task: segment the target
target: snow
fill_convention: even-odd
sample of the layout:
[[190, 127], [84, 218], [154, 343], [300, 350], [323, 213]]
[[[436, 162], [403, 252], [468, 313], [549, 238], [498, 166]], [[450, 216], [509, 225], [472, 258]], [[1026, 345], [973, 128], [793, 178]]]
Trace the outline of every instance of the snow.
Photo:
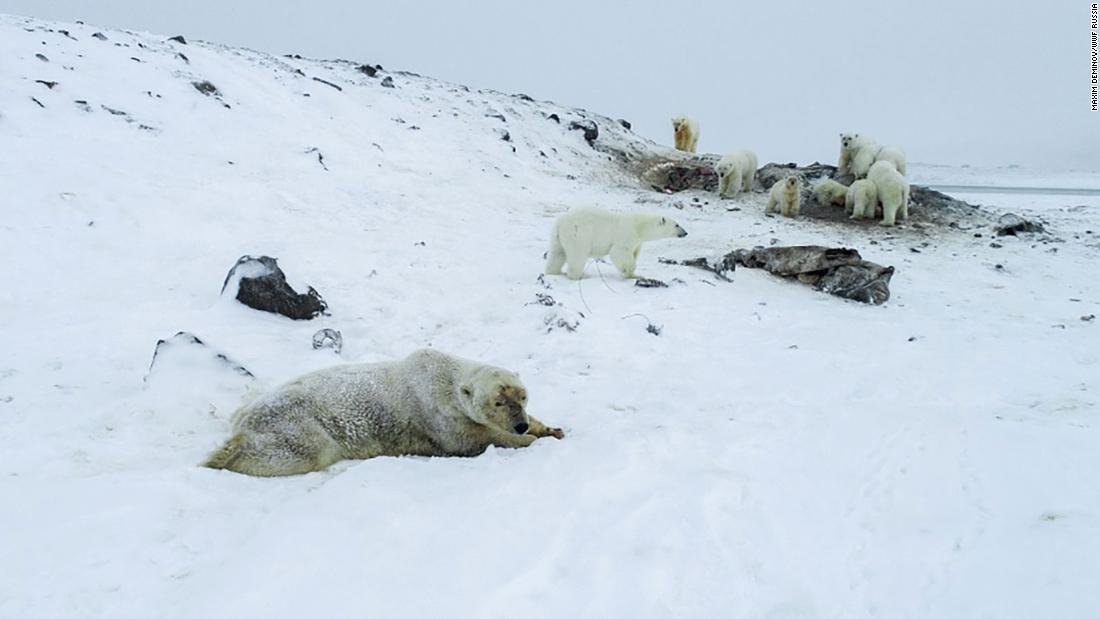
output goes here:
[[[886, 229], [764, 217], [762, 193], [725, 201], [699, 191], [667, 196], [644, 188], [567, 127], [570, 120], [596, 120], [602, 141], [667, 154], [600, 115], [399, 73], [367, 77], [349, 63], [293, 59], [162, 36], [93, 28], [0, 15], [0, 208], [0, 259], [6, 284], [0, 292], [0, 557], [0, 617], [406, 616], [871, 617], [1088, 617], [1100, 604], [1100, 487], [1096, 483], [1100, 372], [1100, 325], [1080, 318], [1100, 312], [1100, 197], [980, 194], [989, 208], [1042, 217], [1058, 241], [990, 236], [988, 229]], [[426, 345], [516, 370], [529, 388], [532, 415], [566, 429], [566, 438], [467, 459], [378, 458], [291, 479], [255, 479], [197, 466], [228, 434], [231, 411], [264, 389], [333, 363], [395, 359]], [[890, 301], [880, 308], [847, 302], [744, 268], [725, 284], [700, 271], [659, 263], [773, 242], [854, 246], [869, 260], [896, 267]], [[636, 289], [608, 264], [590, 263], [586, 280], [538, 279], [553, 218], [573, 207], [592, 206], [672, 214], [690, 236], [645, 244], [637, 273], [670, 282], [670, 288]], [[227, 271], [244, 254], [276, 256], [295, 290], [317, 287], [332, 315], [299, 322], [251, 310], [218, 295]], [[145, 383], [155, 343], [180, 331], [193, 333], [258, 377], [248, 385], [195, 359], [169, 365]], [[344, 334], [344, 352], [311, 349], [311, 335], [326, 326]], [[968, 170], [936, 168], [936, 182], [966, 184], [976, 177]], [[1083, 172], [1032, 176], [1050, 188], [1088, 179]], [[981, 183], [1032, 187], [1009, 174], [984, 171]], [[548, 311], [577, 319], [576, 332], [546, 326]], [[221, 99], [201, 95], [191, 81], [216, 84]], [[535, 304], [537, 294], [549, 294], [560, 306]]]

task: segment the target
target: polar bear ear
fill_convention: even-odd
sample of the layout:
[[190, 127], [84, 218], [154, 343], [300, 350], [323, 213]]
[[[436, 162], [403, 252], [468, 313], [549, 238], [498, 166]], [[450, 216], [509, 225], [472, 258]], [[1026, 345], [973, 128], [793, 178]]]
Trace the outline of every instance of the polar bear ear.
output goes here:
[[460, 388], [460, 393], [464, 396], [468, 398], [473, 398], [473, 389], [468, 385], [462, 385]]
[[667, 225], [667, 219], [664, 217], [662, 217], [660, 221], [660, 224], [663, 225]]

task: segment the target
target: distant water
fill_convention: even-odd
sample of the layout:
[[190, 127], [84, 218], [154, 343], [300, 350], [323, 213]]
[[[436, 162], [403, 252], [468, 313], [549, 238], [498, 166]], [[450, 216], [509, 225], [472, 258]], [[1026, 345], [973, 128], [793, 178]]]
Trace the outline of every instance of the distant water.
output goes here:
[[948, 194], [964, 193], [973, 194], [1011, 194], [1045, 196], [1100, 196], [1100, 188], [1044, 187], [1002, 186], [981, 185], [930, 184], [929, 188]]

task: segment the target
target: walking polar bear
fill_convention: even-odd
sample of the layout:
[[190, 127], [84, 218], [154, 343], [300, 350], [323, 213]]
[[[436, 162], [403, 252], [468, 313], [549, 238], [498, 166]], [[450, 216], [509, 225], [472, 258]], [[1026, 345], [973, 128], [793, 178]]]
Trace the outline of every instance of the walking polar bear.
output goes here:
[[910, 185], [904, 176], [897, 170], [891, 161], [880, 161], [872, 165], [868, 174], [868, 178], [875, 186], [878, 200], [883, 204], [883, 217], [881, 224], [885, 226], [893, 226], [895, 222], [895, 217], [899, 215], [902, 220], [908, 219], [908, 205], [910, 193]]
[[624, 278], [633, 278], [642, 243], [663, 238], [685, 237], [688, 233], [671, 218], [655, 214], [635, 213], [615, 213], [597, 208], [579, 208], [559, 217], [554, 224], [544, 273], [556, 275], [562, 273], [562, 267], [568, 262], [568, 277], [575, 280], [582, 279], [587, 258], [597, 258], [608, 254]]
[[801, 203], [801, 179], [796, 175], [792, 175], [779, 180], [771, 187], [765, 213], [779, 212], [786, 217], [795, 217], [799, 215]]
[[686, 116], [683, 115], [672, 118], [672, 124], [674, 131], [674, 144], [676, 149], [684, 152], [695, 153], [697, 146], [700, 131], [698, 123], [694, 120]]
[[757, 157], [753, 151], [746, 149], [742, 149], [728, 154], [721, 158], [715, 166], [715, 170], [719, 177], [719, 197], [725, 197], [730, 194], [736, 194], [742, 191], [748, 192], [752, 190], [757, 168]]
[[906, 157], [904, 151], [898, 146], [881, 146], [869, 137], [856, 133], [841, 133], [841, 149], [838, 164], [838, 174], [842, 176], [851, 174], [858, 180], [866, 177], [871, 166], [878, 161], [890, 161], [901, 174], [906, 174]]
[[433, 350], [420, 350], [399, 361], [338, 366], [310, 373], [280, 387], [236, 412], [232, 437], [209, 457], [204, 466], [257, 476], [283, 476], [319, 471], [342, 459], [365, 459], [383, 455], [476, 456], [492, 445], [513, 448], [526, 447], [539, 437], [563, 438], [562, 429], [549, 427], [526, 413], [527, 391], [515, 373]]

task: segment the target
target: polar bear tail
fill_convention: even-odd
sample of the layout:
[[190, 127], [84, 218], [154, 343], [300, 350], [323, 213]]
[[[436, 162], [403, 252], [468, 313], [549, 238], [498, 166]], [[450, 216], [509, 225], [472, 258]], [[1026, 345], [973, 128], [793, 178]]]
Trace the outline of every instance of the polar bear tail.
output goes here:
[[240, 434], [235, 434], [223, 445], [219, 448], [204, 462], [203, 466], [214, 469], [228, 469], [241, 457], [244, 446], [244, 440]]
[[559, 224], [556, 222], [553, 228], [550, 245], [547, 254], [547, 260], [544, 272], [547, 274], [552, 274], [556, 275], [562, 273], [562, 267], [566, 264], [567, 256], [559, 237]]

